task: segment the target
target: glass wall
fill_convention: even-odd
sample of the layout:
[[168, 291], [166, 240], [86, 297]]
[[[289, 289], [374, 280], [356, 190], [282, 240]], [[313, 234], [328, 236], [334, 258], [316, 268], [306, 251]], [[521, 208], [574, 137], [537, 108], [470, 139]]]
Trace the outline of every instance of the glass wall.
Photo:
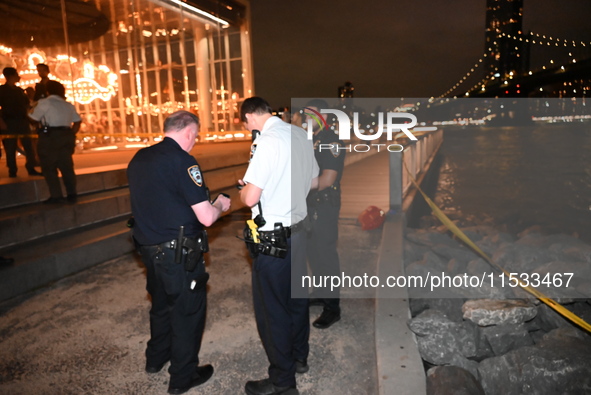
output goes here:
[[[92, 41], [65, 45], [63, 38], [58, 45], [48, 47], [14, 48], [6, 41], [0, 49], [4, 62], [15, 65], [22, 77], [21, 87], [33, 86], [39, 80], [35, 67], [36, 63], [46, 63], [51, 69], [50, 79], [60, 80], [68, 89], [68, 98], [75, 103], [83, 119], [81, 133], [94, 136], [95, 141], [128, 135], [139, 140], [151, 139], [161, 133], [163, 121], [168, 114], [180, 109], [188, 110], [200, 116], [202, 125], [200, 140], [209, 141], [246, 138], [238, 111], [241, 101], [253, 94], [249, 31], [246, 2], [235, 2], [232, 17], [220, 17], [223, 13], [211, 13], [199, 7], [198, 1], [162, 0], [90, 0], [110, 21], [110, 30]], [[233, 8], [228, 1], [221, 2], [202, 2], [210, 6], [223, 7], [227, 15]], [[65, 13], [69, 19], [76, 10], [66, 3]]]

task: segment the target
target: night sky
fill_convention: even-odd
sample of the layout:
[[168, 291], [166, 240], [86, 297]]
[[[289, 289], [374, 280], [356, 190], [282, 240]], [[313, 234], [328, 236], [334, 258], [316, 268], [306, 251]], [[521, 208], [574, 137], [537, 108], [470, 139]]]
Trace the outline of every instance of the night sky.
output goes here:
[[[309, 0], [290, 1], [272, 0], [251, 0], [252, 38], [256, 94], [267, 99], [273, 107], [289, 106], [292, 97], [336, 97], [338, 87], [349, 81], [353, 82], [356, 97], [428, 97], [441, 95], [455, 84], [478, 60], [484, 53], [484, 33], [486, 0], [454, 0], [446, 2], [439, 0], [370, 0], [366, 1], [344, 0], [319, 1]], [[591, 41], [591, 0], [524, 0], [524, 30], [567, 39]]]

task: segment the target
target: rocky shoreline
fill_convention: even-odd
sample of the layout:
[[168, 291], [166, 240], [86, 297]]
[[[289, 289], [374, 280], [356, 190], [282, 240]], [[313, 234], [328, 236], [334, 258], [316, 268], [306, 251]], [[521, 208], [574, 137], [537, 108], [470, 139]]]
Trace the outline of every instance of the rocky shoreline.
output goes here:
[[[580, 394], [591, 393], [591, 334], [562, 316], [546, 305], [505, 278], [502, 286], [502, 274], [450, 233], [445, 227], [436, 225], [433, 219], [424, 219], [422, 229], [408, 229], [405, 242], [405, 259], [406, 275], [426, 277], [437, 273], [458, 279], [474, 279], [473, 283], [456, 283], [429, 291], [409, 289], [410, 295], [411, 317], [407, 324], [416, 336], [419, 350], [427, 371], [427, 390], [428, 395], [463, 394], [509, 395], [530, 394]], [[490, 224], [463, 219], [458, 216], [452, 218], [469, 237], [498, 264], [508, 271], [528, 280], [539, 289], [587, 322], [591, 322], [591, 246], [576, 237], [562, 234], [544, 234], [541, 229], [534, 227], [515, 235], [499, 230]]]

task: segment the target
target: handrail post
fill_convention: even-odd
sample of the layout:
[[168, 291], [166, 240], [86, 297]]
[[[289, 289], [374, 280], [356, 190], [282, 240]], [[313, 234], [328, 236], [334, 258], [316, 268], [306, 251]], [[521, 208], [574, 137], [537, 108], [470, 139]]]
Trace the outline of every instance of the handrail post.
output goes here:
[[393, 211], [398, 211], [401, 209], [402, 205], [403, 188], [402, 175], [403, 152], [390, 152], [389, 157], [389, 208]]

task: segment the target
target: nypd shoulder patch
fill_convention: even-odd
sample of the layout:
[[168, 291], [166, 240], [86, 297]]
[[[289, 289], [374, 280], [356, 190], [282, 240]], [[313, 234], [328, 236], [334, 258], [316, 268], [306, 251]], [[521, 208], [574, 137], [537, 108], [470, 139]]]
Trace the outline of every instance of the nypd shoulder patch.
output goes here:
[[200, 170], [198, 165], [193, 165], [187, 169], [190, 177], [195, 183], [197, 186], [201, 187], [203, 184], [203, 178]]
[[342, 147], [340, 143], [333, 143], [330, 149], [330, 151], [335, 158], [337, 158], [340, 154], [340, 150]]

